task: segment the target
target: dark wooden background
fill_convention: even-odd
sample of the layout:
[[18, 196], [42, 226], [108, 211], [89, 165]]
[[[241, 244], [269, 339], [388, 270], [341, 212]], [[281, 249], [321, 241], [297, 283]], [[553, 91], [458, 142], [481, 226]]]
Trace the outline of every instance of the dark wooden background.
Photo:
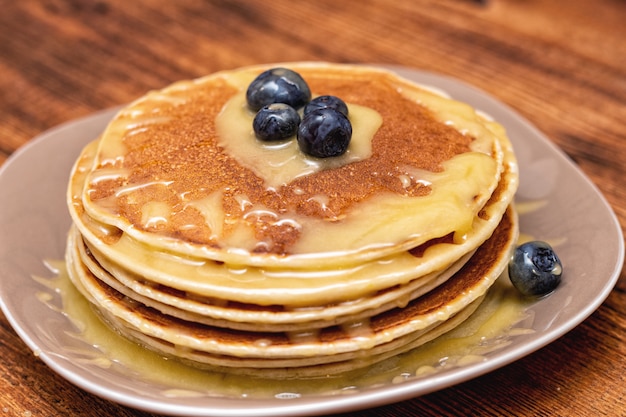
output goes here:
[[[561, 147], [602, 190], [624, 227], [626, 221], [626, 1], [622, 0], [485, 0], [342, 1], [330, 0], [289, 1], [111, 0], [0, 0], [0, 164], [32, 137], [60, 123], [133, 100], [150, 89], [159, 88], [177, 80], [197, 77], [219, 70], [259, 63], [303, 60], [395, 64], [434, 71], [456, 77], [490, 93], [522, 114]], [[553, 344], [513, 364], [469, 382], [413, 400], [351, 414], [355, 416], [626, 416], [626, 294], [626, 280], [623, 273], [613, 293], [589, 319]], [[148, 416], [144, 413], [128, 409], [85, 393], [55, 374], [34, 356], [0, 314], [0, 414], [8, 416]]]

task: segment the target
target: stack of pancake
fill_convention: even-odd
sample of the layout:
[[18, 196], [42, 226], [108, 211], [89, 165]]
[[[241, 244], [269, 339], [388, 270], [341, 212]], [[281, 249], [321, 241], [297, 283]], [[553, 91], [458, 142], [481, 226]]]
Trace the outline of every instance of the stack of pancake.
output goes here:
[[517, 237], [517, 220], [511, 204], [518, 180], [516, 160], [503, 128], [480, 112], [441, 93], [376, 68], [318, 63], [285, 64], [303, 76], [314, 95], [335, 95], [347, 102], [354, 135], [347, 153], [339, 157], [316, 159], [299, 152], [295, 139], [266, 144], [256, 139], [252, 127], [253, 113], [246, 107], [245, 94], [248, 85], [267, 65], [226, 71], [151, 92], [119, 111], [98, 139], [85, 147], [72, 172], [68, 192], [68, 204], [73, 221], [66, 256], [71, 279], [105, 321], [122, 334], [161, 354], [207, 369], [273, 377], [315, 377], [367, 366], [414, 348], [461, 324], [478, 306], [489, 288], [505, 268]]

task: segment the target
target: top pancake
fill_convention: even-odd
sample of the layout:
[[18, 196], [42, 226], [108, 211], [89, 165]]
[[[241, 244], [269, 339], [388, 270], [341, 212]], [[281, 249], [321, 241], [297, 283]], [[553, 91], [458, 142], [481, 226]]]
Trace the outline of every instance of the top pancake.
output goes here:
[[[252, 130], [252, 113], [241, 103], [248, 84], [267, 67], [252, 67], [214, 74], [197, 80], [177, 83], [160, 91], [150, 93], [119, 112], [100, 138], [97, 152], [81, 193], [84, 210], [97, 221], [117, 228], [145, 244], [183, 254], [203, 257], [231, 264], [300, 268], [348, 265], [399, 253], [436, 238], [453, 234], [455, 241], [461, 241], [500, 182], [503, 167], [502, 144], [506, 142], [503, 129], [465, 105], [418, 86], [391, 73], [373, 68], [324, 64], [285, 64], [302, 75], [315, 95], [334, 94], [347, 101], [354, 130], [351, 147], [343, 160], [322, 161], [288, 153], [286, 160], [298, 158], [301, 164], [277, 170], [287, 176], [262, 168], [268, 162], [261, 155], [274, 155], [274, 149], [255, 140]], [[234, 134], [240, 141], [225, 140]]]

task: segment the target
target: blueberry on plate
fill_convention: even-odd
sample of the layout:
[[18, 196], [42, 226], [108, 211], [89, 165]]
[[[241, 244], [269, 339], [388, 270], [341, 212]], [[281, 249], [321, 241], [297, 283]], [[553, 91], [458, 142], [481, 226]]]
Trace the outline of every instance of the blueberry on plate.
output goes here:
[[346, 116], [348, 116], [348, 108], [345, 102], [341, 99], [335, 96], [331, 95], [322, 95], [324, 96], [319, 96], [311, 100], [304, 108], [304, 115], [306, 115], [312, 111], [317, 109], [324, 108], [331, 108], [336, 110], [340, 112]]
[[255, 78], [249, 86], [246, 93], [246, 97], [248, 105], [254, 112], [269, 104], [276, 103], [284, 103], [289, 105], [296, 109], [303, 107], [311, 98], [311, 93], [309, 87], [302, 77], [297, 72], [284, 68], [278, 67], [265, 71]]
[[346, 152], [350, 142], [352, 134], [352, 125], [346, 116], [337, 110], [330, 108], [324, 108], [313, 110], [303, 117], [297, 132], [297, 141], [301, 150], [308, 155], [320, 158], [339, 156]]
[[550, 245], [545, 242], [539, 241], [532, 241], [523, 244], [517, 247], [508, 266], [508, 271], [510, 280], [514, 287], [518, 289], [522, 294], [529, 296], [540, 296], [545, 295], [553, 291], [559, 285], [563, 268], [560, 260]]
[[264, 141], [275, 141], [285, 139], [295, 135], [300, 121], [300, 116], [294, 108], [284, 103], [274, 103], [265, 106], [258, 111], [253, 121], [253, 127], [256, 137]]

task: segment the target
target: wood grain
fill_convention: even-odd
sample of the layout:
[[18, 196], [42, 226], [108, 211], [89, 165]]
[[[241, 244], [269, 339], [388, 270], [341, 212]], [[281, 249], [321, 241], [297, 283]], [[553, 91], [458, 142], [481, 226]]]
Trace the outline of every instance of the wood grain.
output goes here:
[[[52, 127], [102, 109], [126, 103], [155, 88], [163, 87], [174, 81], [250, 64], [302, 60], [394, 64], [428, 70], [456, 77], [490, 93], [525, 116], [568, 154], [603, 192], [624, 227], [626, 223], [626, 40], [626, 2], [619, 0], [557, 2], [549, 0], [440, 0], [339, 2], [330, 0], [257, 2], [253, 1], [65, 0], [0, 1], [0, 164], [36, 135]], [[468, 415], [515, 416], [626, 416], [626, 280], [623, 272], [615, 289], [601, 307], [580, 326], [547, 347], [504, 368], [452, 388], [401, 403], [344, 415], [357, 416], [464, 416]], [[0, 406], [6, 416], [103, 416], [144, 416], [149, 415], [98, 398], [71, 385], [35, 358], [1, 315], [0, 320]]]

